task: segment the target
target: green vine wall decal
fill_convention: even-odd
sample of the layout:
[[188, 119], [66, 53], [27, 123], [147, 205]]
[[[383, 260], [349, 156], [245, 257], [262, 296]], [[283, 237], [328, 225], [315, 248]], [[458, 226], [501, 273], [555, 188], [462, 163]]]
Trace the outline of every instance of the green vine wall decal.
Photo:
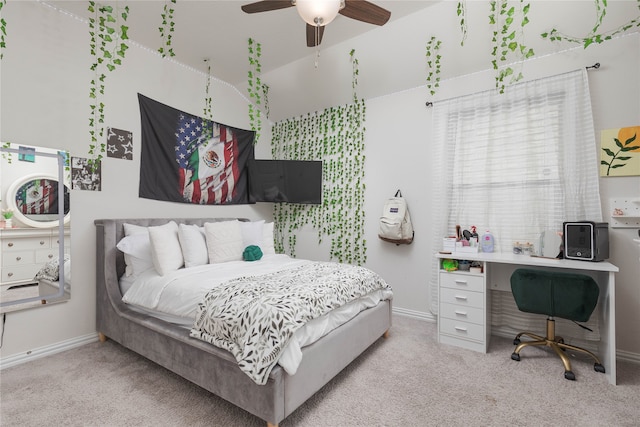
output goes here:
[[261, 66], [260, 61], [261, 53], [261, 44], [254, 41], [253, 39], [249, 38], [248, 40], [249, 62], [250, 68], [248, 72], [248, 93], [251, 101], [249, 104], [249, 118], [252, 130], [256, 132], [254, 144], [259, 140], [262, 125], [261, 118], [261, 112], [260, 108], [261, 102], [261, 92], [263, 88], [260, 75], [261, 75]]
[[353, 101], [356, 102], [358, 101], [357, 92], [357, 88], [359, 71], [358, 67], [359, 63], [357, 57], [355, 57], [355, 49], [350, 50], [350, 57], [352, 64], [352, 89]]
[[[600, 44], [606, 41], [610, 40], [614, 37], [635, 27], [640, 27], [640, 16], [635, 18], [614, 30], [606, 33], [598, 33], [603, 20], [606, 15], [607, 5], [607, 0], [594, 0], [596, 9], [596, 22], [588, 35], [584, 37], [577, 37], [569, 36], [560, 32], [555, 28], [548, 32], [542, 33], [541, 37], [549, 40], [553, 42], [566, 41], [573, 43], [582, 44], [585, 49], [592, 44]], [[640, 0], [636, 0], [639, 9], [640, 7]]]
[[207, 76], [205, 88], [205, 105], [203, 111], [203, 116], [205, 120], [206, 132], [208, 133], [208, 137], [211, 138], [213, 137], [213, 128], [210, 123], [213, 121], [212, 106], [212, 99], [210, 91], [211, 79], [211, 67], [209, 59], [204, 60], [208, 66], [207, 72]]
[[441, 41], [434, 36], [432, 36], [426, 46], [427, 68], [427, 88], [432, 96], [435, 95], [436, 91], [439, 87], [441, 68], [439, 50], [441, 46]]
[[460, 44], [462, 46], [464, 46], [464, 42], [466, 41], [467, 35], [466, 11], [466, 0], [462, 0], [457, 3], [457, 15], [461, 21], [459, 22], [462, 35], [462, 38]]
[[364, 169], [365, 101], [361, 100], [345, 106], [332, 108], [275, 123], [272, 130], [272, 154], [274, 159], [315, 160], [323, 160], [323, 178], [322, 201], [321, 205], [310, 205], [279, 203], [274, 205], [274, 215], [276, 242], [276, 251], [294, 256], [297, 241], [295, 233], [307, 224], [317, 230], [319, 244], [326, 237], [331, 239], [329, 258], [337, 261], [361, 265], [366, 262], [366, 240], [364, 236]]
[[262, 91], [264, 102], [265, 114], [268, 119], [270, 116], [270, 112], [268, 98], [269, 86], [265, 84], [262, 84]]
[[[4, 152], [3, 150], [2, 154], [2, 158], [7, 160], [8, 164], [12, 164], [12, 157], [10, 152]], [[2, 142], [2, 148], [11, 148], [11, 143], [9, 142]]]
[[163, 13], [161, 14], [162, 20], [161, 26], [159, 28], [160, 35], [164, 45], [157, 50], [164, 57], [168, 56], [172, 57], [175, 56], [172, 45], [172, 34], [175, 30], [175, 23], [173, 18], [175, 10], [170, 4], [176, 4], [176, 0], [166, 0], [163, 7]]
[[[533, 49], [526, 47], [523, 43], [524, 35], [523, 28], [529, 23], [528, 14], [530, 7], [529, 3], [525, 4], [523, 0], [518, 0], [518, 9], [514, 6], [510, 6], [508, 0], [492, 0], [490, 3], [490, 11], [489, 20], [490, 24], [494, 26], [492, 41], [493, 47], [491, 54], [494, 59], [492, 61], [493, 69], [497, 71], [496, 80], [496, 86], [502, 94], [504, 91], [507, 77], [510, 78], [508, 83], [514, 83], [522, 79], [523, 75], [519, 70], [515, 70], [509, 66], [504, 66], [513, 55], [521, 68], [523, 61], [535, 55]], [[514, 24], [519, 26], [515, 29], [511, 28]], [[518, 25], [517, 18], [520, 18]]]
[[6, 46], [6, 42], [5, 38], [7, 35], [6, 29], [7, 25], [6, 21], [2, 15], [2, 10], [5, 5], [7, 0], [1, 0], [0, 3], [0, 61], [3, 57], [3, 52]]
[[90, 0], [88, 10], [94, 14], [89, 18], [90, 50], [93, 61], [90, 69], [96, 74], [90, 83], [90, 113], [89, 120], [91, 141], [89, 147], [90, 162], [99, 163], [106, 149], [106, 142], [101, 142], [98, 146], [98, 138], [103, 139], [104, 133], [104, 103], [106, 72], [111, 72], [121, 65], [128, 47], [126, 43], [128, 27], [123, 24], [127, 19], [129, 12], [128, 5], [123, 8], [116, 7], [115, 14], [113, 6], [102, 6]]
[[274, 207], [276, 250], [281, 253], [287, 252], [294, 257], [297, 243], [296, 232], [306, 225], [310, 225], [317, 231], [319, 245], [325, 236], [331, 239], [329, 257], [333, 260], [359, 265], [366, 263], [366, 240], [364, 236], [364, 168], [365, 162], [364, 147], [366, 107], [364, 99], [358, 100], [356, 94], [358, 70], [358, 62], [353, 49], [349, 54], [353, 65], [352, 71], [353, 103], [340, 107], [334, 107], [295, 118], [277, 122], [272, 128], [272, 155], [274, 159], [297, 160], [322, 160], [323, 166], [322, 202], [318, 205], [276, 203]]
[[208, 59], [204, 61], [208, 64], [207, 77], [205, 91], [205, 106], [203, 110], [204, 118], [211, 120], [213, 120], [212, 113], [212, 98], [210, 93], [211, 75], [211, 67]]

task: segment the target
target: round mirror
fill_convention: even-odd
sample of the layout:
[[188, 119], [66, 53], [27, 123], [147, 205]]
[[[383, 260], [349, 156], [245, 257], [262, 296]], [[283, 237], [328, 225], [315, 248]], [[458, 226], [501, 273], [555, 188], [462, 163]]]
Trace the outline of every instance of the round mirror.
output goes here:
[[[58, 208], [58, 198], [59, 190], [57, 177], [45, 174], [33, 174], [22, 177], [11, 184], [7, 191], [7, 203], [10, 209], [12, 209], [16, 220], [28, 226], [40, 228], [44, 228], [57, 227], [59, 223]], [[70, 220], [69, 188], [64, 185], [64, 223], [67, 224]]]
[[545, 230], [541, 235], [540, 244], [541, 252], [541, 256], [551, 258], [555, 258], [559, 255], [561, 248], [562, 242], [562, 238], [560, 237], [560, 233], [554, 230]]

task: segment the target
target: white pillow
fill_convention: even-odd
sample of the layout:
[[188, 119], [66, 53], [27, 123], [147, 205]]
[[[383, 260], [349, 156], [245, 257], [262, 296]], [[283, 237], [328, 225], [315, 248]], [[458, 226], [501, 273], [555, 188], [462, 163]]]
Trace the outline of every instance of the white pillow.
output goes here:
[[204, 232], [204, 228], [194, 225], [180, 224], [178, 230], [178, 236], [186, 268], [208, 264], [208, 252]]
[[125, 276], [136, 276], [145, 271], [153, 267], [151, 248], [147, 227], [124, 223], [125, 237], [118, 242], [117, 248], [123, 252], [126, 266]]
[[230, 261], [242, 261], [242, 254], [244, 249], [241, 226], [239, 221], [236, 220], [232, 221], [225, 221], [209, 223], [204, 224], [206, 240], [209, 258], [209, 263], [220, 263]]
[[244, 248], [251, 245], [262, 247], [263, 241], [263, 228], [265, 221], [261, 219], [260, 221], [244, 222], [240, 222], [242, 234]]
[[261, 248], [263, 255], [269, 255], [276, 254], [274, 243], [274, 222], [265, 223], [263, 227], [263, 242]]
[[178, 226], [173, 220], [168, 223], [160, 226], [154, 226], [148, 227], [149, 238], [151, 243], [152, 258], [154, 267], [159, 274], [163, 276], [170, 272], [181, 268], [184, 264], [184, 260], [178, 236]]

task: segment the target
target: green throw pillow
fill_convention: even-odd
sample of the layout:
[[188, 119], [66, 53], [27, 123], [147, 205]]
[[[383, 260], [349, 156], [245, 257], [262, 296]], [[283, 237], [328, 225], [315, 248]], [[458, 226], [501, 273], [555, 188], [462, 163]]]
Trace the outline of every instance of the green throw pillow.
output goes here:
[[243, 252], [243, 259], [246, 261], [253, 261], [261, 259], [263, 255], [262, 251], [259, 246], [251, 245], [247, 247], [246, 247]]

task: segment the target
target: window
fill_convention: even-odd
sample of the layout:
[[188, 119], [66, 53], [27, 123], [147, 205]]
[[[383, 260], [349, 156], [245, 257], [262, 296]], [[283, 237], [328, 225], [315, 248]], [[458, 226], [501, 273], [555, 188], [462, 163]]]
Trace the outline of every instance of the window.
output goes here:
[[[597, 153], [586, 69], [511, 86], [502, 94], [491, 91], [434, 103], [434, 139], [437, 155], [433, 158], [441, 181], [437, 183], [439, 191], [434, 204], [439, 222], [434, 235], [434, 248], [440, 249], [443, 236], [450, 235], [459, 224], [464, 230], [475, 224], [480, 235], [486, 230], [491, 231], [496, 240], [495, 251], [511, 251], [513, 241], [528, 241], [536, 245], [539, 234], [546, 229], [562, 230], [562, 222], [569, 220], [587, 220], [600, 221], [602, 217], [599, 192]], [[432, 276], [432, 308], [437, 307], [437, 268]]]

